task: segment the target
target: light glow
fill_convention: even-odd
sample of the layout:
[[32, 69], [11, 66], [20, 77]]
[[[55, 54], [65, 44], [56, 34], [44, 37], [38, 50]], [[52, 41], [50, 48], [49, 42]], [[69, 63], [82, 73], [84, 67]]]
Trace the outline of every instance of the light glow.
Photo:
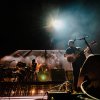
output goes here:
[[50, 23], [52, 27], [56, 30], [62, 29], [64, 25], [63, 21], [58, 19], [53, 19]]

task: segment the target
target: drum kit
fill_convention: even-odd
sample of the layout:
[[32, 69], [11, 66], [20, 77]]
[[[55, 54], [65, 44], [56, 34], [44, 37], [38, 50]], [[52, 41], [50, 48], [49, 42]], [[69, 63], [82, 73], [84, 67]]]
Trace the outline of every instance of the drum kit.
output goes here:
[[[19, 75], [21, 74], [21, 70], [23, 66], [21, 64], [23, 63], [19, 62], [18, 63], [19, 67], [18, 68], [16, 64], [16, 67], [13, 67], [13, 68], [8, 65], [7, 67], [5, 64], [0, 64], [0, 81], [3, 82], [17, 82], [18, 80]], [[21, 66], [22, 66], [22, 67], [21, 68]]]
[[13, 82], [17, 81], [17, 77], [19, 73], [15, 73], [16, 69], [17, 68], [13, 68], [7, 67], [9, 68], [5, 67], [2, 63], [0, 66], [0, 82]]
[[[13, 68], [9, 67], [5, 67], [7, 66], [4, 64], [0, 64], [0, 82], [26, 82], [37, 81], [35, 80], [40, 81], [41, 81], [40, 78], [41, 75], [45, 75], [46, 77], [49, 76], [49, 71], [48, 73], [47, 65], [42, 64], [38, 72], [37, 71], [34, 76], [34, 73], [35, 72], [33, 72], [31, 67], [30, 66], [26, 66], [26, 63], [24, 63], [20, 61], [21, 62], [19, 62], [15, 65], [17, 66]], [[38, 79], [34, 79], [35, 75], [36, 75], [36, 78]]]

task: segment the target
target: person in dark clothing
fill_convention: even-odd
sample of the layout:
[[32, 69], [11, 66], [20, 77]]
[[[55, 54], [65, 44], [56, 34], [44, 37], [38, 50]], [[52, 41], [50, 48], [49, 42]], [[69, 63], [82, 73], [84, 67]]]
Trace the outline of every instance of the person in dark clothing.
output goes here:
[[17, 72], [19, 76], [18, 80], [19, 78], [19, 82], [24, 82], [25, 80], [26, 72], [25, 74], [25, 69], [26, 63], [24, 63], [20, 61], [16, 64], [17, 69], [16, 74]]
[[32, 62], [32, 71], [35, 72], [36, 70], [37, 62], [36, 64], [35, 59], [33, 59]]
[[32, 61], [32, 80], [36, 80], [34, 81], [38, 80], [36, 78], [37, 74], [36, 76], [36, 70], [37, 64], [34, 58]]
[[81, 68], [86, 58], [84, 54], [84, 51], [83, 53], [80, 47], [76, 47], [75, 45], [75, 41], [73, 40], [69, 40], [68, 42], [68, 46], [66, 50], [65, 54], [67, 58], [67, 61], [72, 63], [73, 71], [73, 87], [72, 85], [73, 89], [73, 90], [77, 91], [77, 87], [78, 77], [80, 72], [80, 68]]

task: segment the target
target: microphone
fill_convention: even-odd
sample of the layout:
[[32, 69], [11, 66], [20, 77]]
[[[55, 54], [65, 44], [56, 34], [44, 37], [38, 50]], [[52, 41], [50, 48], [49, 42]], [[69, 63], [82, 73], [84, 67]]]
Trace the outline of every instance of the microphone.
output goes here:
[[90, 36], [86, 36], [78, 39], [76, 40], [82, 40], [89, 37]]

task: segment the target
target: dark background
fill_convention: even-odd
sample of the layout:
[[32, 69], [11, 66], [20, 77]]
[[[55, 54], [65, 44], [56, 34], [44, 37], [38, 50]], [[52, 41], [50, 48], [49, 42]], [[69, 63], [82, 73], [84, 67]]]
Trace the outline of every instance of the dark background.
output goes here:
[[[97, 24], [97, 27], [95, 27], [95, 31], [93, 35], [91, 35], [96, 37], [95, 39], [98, 43], [98, 44], [100, 43], [99, 39], [100, 35], [100, 14], [100, 1], [98, 0], [36, 0], [28, 1], [30, 0], [25, 1], [17, 0], [15, 1], [2, 1], [0, 4], [1, 5], [0, 20], [1, 27], [0, 34], [0, 57], [1, 57], [15, 51], [15, 50], [22, 49], [29, 49], [37, 50], [46, 49], [55, 49], [52, 44], [51, 44], [49, 36], [47, 35], [45, 30], [42, 28], [40, 27], [43, 25], [42, 20], [45, 16], [45, 12], [47, 8], [51, 6], [55, 7], [59, 7], [62, 9], [66, 6], [68, 7], [73, 4], [78, 4], [78, 5], [82, 4], [84, 6], [82, 7], [87, 7], [87, 11], [89, 7], [90, 10], [91, 8], [91, 12], [96, 12], [93, 14], [96, 14], [94, 19], [96, 24]], [[100, 46], [98, 45], [96, 52], [99, 53]], [[87, 28], [88, 30], [88, 26], [87, 24]], [[60, 49], [58, 48], [57, 48], [56, 49]]]

